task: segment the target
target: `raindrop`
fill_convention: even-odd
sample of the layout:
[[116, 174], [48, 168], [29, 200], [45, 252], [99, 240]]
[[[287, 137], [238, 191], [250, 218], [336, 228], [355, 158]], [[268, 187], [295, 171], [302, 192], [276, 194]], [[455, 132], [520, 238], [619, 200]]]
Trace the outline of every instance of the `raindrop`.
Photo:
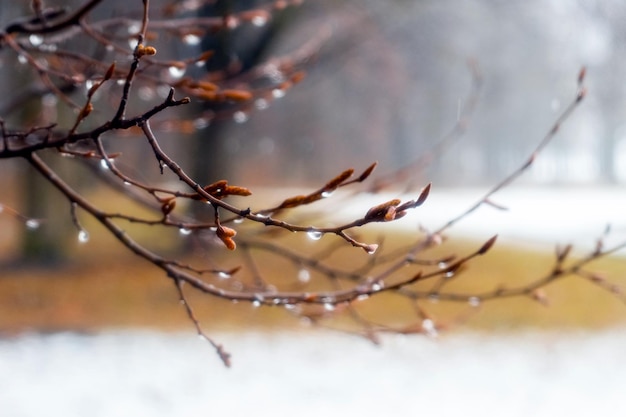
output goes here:
[[231, 278], [231, 274], [230, 274], [227, 272], [223, 271], [219, 271], [218, 273], [218, 277], [221, 279], [227, 279]]
[[321, 197], [323, 198], [327, 198], [333, 195], [334, 190], [329, 190], [321, 193]]
[[29, 37], [29, 42], [30, 42], [32, 46], [39, 46], [43, 43], [44, 39], [43, 37], [37, 34], [31, 34]]
[[281, 98], [285, 96], [285, 92], [283, 89], [277, 88], [273, 90], [272, 91], [272, 96], [277, 99]]
[[481, 303], [481, 301], [479, 297], [473, 296], [471, 297], [469, 297], [468, 302], [471, 307], [479, 307]]
[[198, 35], [194, 34], [188, 34], [183, 37], [183, 42], [188, 45], [197, 45], [200, 43], [201, 39]]
[[261, 306], [261, 302], [259, 300], [255, 300], [252, 302], [252, 306], [256, 308], [260, 307]]
[[327, 311], [334, 311], [335, 309], [335, 305], [331, 303], [325, 303], [324, 305], [324, 309]]
[[316, 240], [314, 241], [320, 240], [323, 235], [323, 233], [319, 231], [314, 230], [310, 230], [312, 231], [307, 232], [307, 236], [312, 240]]
[[110, 169], [109, 168], [109, 163], [111, 163], [111, 161], [107, 161], [107, 160], [108, 159], [104, 158], [100, 160], [100, 165], [101, 169], [106, 170]]
[[195, 129], [203, 129], [207, 128], [210, 124], [210, 120], [205, 118], [197, 118], [193, 121], [193, 125]]
[[380, 281], [373, 283], [371, 287], [372, 291], [377, 292], [382, 290], [384, 286], [384, 284]]
[[135, 49], [136, 48], [138, 44], [138, 40], [133, 38], [131, 38], [130, 40], [129, 38], [128, 44], [131, 49]]
[[129, 24], [127, 28], [128, 34], [135, 35], [133, 34], [138, 34], [141, 29], [141, 27], [140, 23], [136, 22], [132, 22], [134, 23]]
[[281, 304], [282, 300], [279, 298], [275, 298], [271, 300], [274, 305], [278, 305]]
[[19, 54], [18, 57], [18, 62], [21, 64], [26, 64], [28, 61], [27, 57], [22, 54]]
[[236, 111], [233, 115], [233, 120], [237, 123], [244, 123], [248, 121], [249, 117], [245, 112], [241, 111]]
[[298, 281], [304, 284], [309, 282], [311, 278], [311, 276], [310, 271], [304, 268], [303, 268], [299, 270], [298, 275]]
[[369, 299], [369, 295], [367, 294], [361, 294], [363, 295], [359, 295], [356, 299], [359, 301], [363, 301]]
[[244, 218], [242, 217], [236, 217], [238, 218], [234, 219], [234, 223], [236, 224], [240, 224], [244, 222]]
[[132, 185], [129, 181], [125, 181], [122, 183], [126, 186], [130, 186]]
[[375, 253], [377, 251], [378, 247], [378, 245], [376, 244], [370, 244], [372, 245], [367, 245], [365, 249], [367, 253], [367, 254], [371, 255]]
[[257, 15], [252, 18], [251, 21], [254, 26], [261, 27], [265, 25], [266, 25], [268, 19], [267, 18], [267, 17], [261, 15]]
[[173, 65], [168, 68], [168, 72], [171, 77], [175, 79], [181, 78], [184, 74], [185, 74], [186, 70], [183, 66], [182, 68], [174, 65]]
[[441, 260], [438, 264], [438, 266], [440, 269], [444, 269], [448, 267], [448, 264], [446, 262], [442, 261]]
[[88, 232], [84, 230], [80, 230], [78, 234], [78, 239], [79, 243], [86, 243], [89, 241], [90, 237], [89, 233]]
[[267, 100], [262, 98], [260, 98], [255, 101], [255, 107], [259, 110], [264, 110], [268, 108], [269, 106], [269, 104]]
[[187, 236], [191, 234], [192, 232], [193, 231], [187, 228], [182, 227], [179, 229], [179, 233], [184, 236]]
[[34, 230], [39, 228], [41, 224], [39, 220], [35, 219], [28, 219], [25, 223], [26, 227], [31, 230]]
[[445, 273], [445, 277], [447, 278], [451, 278], [455, 275], [454, 271], [449, 271]]
[[106, 50], [106, 51], [110, 52], [114, 51], [114, 46], [112, 44], [108, 44], [108, 46], [107, 44], [105, 48]]
[[85, 87], [87, 91], [88, 93], [94, 85], [95, 83], [95, 81], [91, 79], [87, 79], [85, 83]]

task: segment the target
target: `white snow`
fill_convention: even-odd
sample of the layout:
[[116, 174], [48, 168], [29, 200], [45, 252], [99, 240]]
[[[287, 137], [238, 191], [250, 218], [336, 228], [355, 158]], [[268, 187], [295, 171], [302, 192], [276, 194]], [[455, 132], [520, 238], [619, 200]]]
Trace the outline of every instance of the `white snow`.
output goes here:
[[369, 416], [435, 415], [440, 416], [616, 416], [625, 414], [626, 368], [623, 353], [626, 349], [626, 333], [616, 330], [598, 333], [537, 333], [481, 336], [477, 334], [458, 334], [435, 340], [422, 337], [389, 336], [382, 347], [375, 347], [363, 340], [324, 332], [265, 334], [227, 334], [215, 335], [234, 356], [232, 369], [225, 369], [208, 346], [190, 334], [164, 334], [145, 332], [105, 332], [91, 337], [73, 334], [29, 335], [0, 341], [0, 407], [3, 416], [19, 417], [148, 416], [316, 416], [324, 415]]

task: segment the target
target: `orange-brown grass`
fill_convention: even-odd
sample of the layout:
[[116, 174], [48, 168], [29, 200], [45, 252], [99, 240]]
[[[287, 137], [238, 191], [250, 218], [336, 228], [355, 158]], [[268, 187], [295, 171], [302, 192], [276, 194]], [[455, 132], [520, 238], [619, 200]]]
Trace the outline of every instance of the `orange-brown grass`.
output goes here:
[[[148, 327], [166, 330], [193, 329], [178, 299], [174, 285], [160, 270], [142, 260], [111, 250], [100, 253], [100, 258], [86, 256], [77, 264], [55, 269], [46, 269], [34, 267], [4, 268], [0, 272], [0, 331], [12, 333], [27, 330], [53, 331], [66, 329], [87, 331], [105, 327]], [[561, 280], [549, 286], [546, 291], [550, 306], [545, 306], [526, 297], [511, 298], [486, 302], [477, 308], [464, 303], [422, 301], [420, 305], [437, 320], [454, 327], [460, 323], [475, 329], [494, 330], [532, 326], [546, 328], [600, 327], [626, 323], [626, 306], [615, 297], [581, 278], [574, 277]], [[485, 256], [474, 260], [451, 287], [458, 290], [491, 289], [500, 284], [510, 287], [547, 274], [553, 263], [553, 254], [514, 247], [497, 246]], [[189, 300], [207, 331], [218, 328], [224, 329], [281, 328], [298, 325], [299, 321], [295, 319], [282, 307], [267, 307], [255, 308], [249, 304], [218, 300], [188, 289]], [[394, 295], [383, 295], [358, 303], [357, 310], [372, 321], [401, 326], [416, 322], [412, 307], [406, 300]], [[267, 277], [279, 277], [279, 285], [294, 285], [297, 268], [285, 275], [290, 266], [271, 257], [259, 257], [258, 266]], [[593, 269], [617, 280], [625, 269], [626, 259], [617, 257], [594, 262]], [[457, 242], [444, 245], [445, 253], [467, 254], [479, 247], [481, 243]], [[346, 265], [354, 264], [355, 260], [343, 255], [332, 261]], [[312, 243], [297, 236], [295, 247], [305, 248]], [[362, 251], [349, 247], [343, 254], [353, 254], [361, 259]], [[85, 247], [76, 248], [78, 257], [87, 254], [90, 243]]]

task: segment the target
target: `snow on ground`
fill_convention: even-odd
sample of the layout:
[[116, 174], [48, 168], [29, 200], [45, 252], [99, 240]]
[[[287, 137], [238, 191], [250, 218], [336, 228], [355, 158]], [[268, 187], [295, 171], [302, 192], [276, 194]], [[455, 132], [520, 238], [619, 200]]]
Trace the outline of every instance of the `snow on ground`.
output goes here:
[[225, 369], [208, 346], [191, 334], [164, 334], [144, 332], [106, 332], [96, 335], [57, 334], [53, 335], [25, 335], [15, 339], [0, 340], [0, 407], [3, 416], [17, 417], [150, 416], [345, 416], [534, 416], [623, 416], [626, 412], [624, 397], [626, 390], [626, 333], [614, 330], [601, 333], [543, 333], [481, 336], [476, 334], [458, 334], [435, 340], [419, 337], [389, 336], [382, 347], [375, 347], [363, 340], [325, 332], [266, 334], [216, 334], [234, 356], [232, 369]]
[[[592, 247], [605, 230], [607, 225], [611, 225], [611, 233], [607, 242], [614, 243], [626, 240], [626, 187], [553, 188], [528, 188], [512, 187], [502, 190], [490, 199], [497, 204], [508, 209], [500, 210], [485, 205], [449, 230], [448, 234], [453, 237], [469, 237], [481, 240], [485, 240], [498, 233], [500, 242], [535, 245], [553, 248], [555, 244], [566, 244], [570, 243], [587, 248]], [[430, 230], [436, 229], [471, 206], [485, 195], [486, 189], [469, 188], [451, 189], [433, 187], [429, 197], [423, 205], [404, 218], [391, 224], [408, 229], [415, 228], [418, 223]], [[373, 196], [359, 197], [343, 215], [347, 217], [361, 215], [370, 207], [376, 204], [399, 196], [390, 194]], [[403, 201], [417, 197], [418, 193], [402, 197]]]

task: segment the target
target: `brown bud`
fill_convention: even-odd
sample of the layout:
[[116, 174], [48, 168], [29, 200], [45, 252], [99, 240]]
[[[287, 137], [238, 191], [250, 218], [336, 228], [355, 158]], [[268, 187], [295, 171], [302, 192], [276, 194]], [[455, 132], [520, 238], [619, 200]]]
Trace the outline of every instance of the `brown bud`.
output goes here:
[[249, 91], [241, 90], [228, 89], [222, 91], [221, 94], [226, 100], [240, 102], [252, 100], [253, 96]]
[[498, 235], [495, 235], [485, 242], [477, 252], [478, 255], [482, 255], [484, 254], [492, 248], [495, 243], [497, 239]]
[[388, 209], [393, 206], [393, 213], [389, 214], [390, 216], [395, 215], [396, 210], [395, 206], [399, 205], [401, 201], [398, 199], [394, 199], [381, 204], [380, 204], [369, 209], [364, 218], [368, 220], [378, 219], [380, 221], [384, 220], [387, 221], [386, 218], [388, 214]]
[[172, 212], [176, 205], [176, 199], [173, 197], [164, 202], [161, 207], [161, 210], [165, 217], [166, 216]]
[[217, 237], [223, 242], [227, 249], [232, 250], [236, 250], [236, 243], [232, 238], [238, 233], [233, 229], [219, 225], [218, 226], [216, 232]]

